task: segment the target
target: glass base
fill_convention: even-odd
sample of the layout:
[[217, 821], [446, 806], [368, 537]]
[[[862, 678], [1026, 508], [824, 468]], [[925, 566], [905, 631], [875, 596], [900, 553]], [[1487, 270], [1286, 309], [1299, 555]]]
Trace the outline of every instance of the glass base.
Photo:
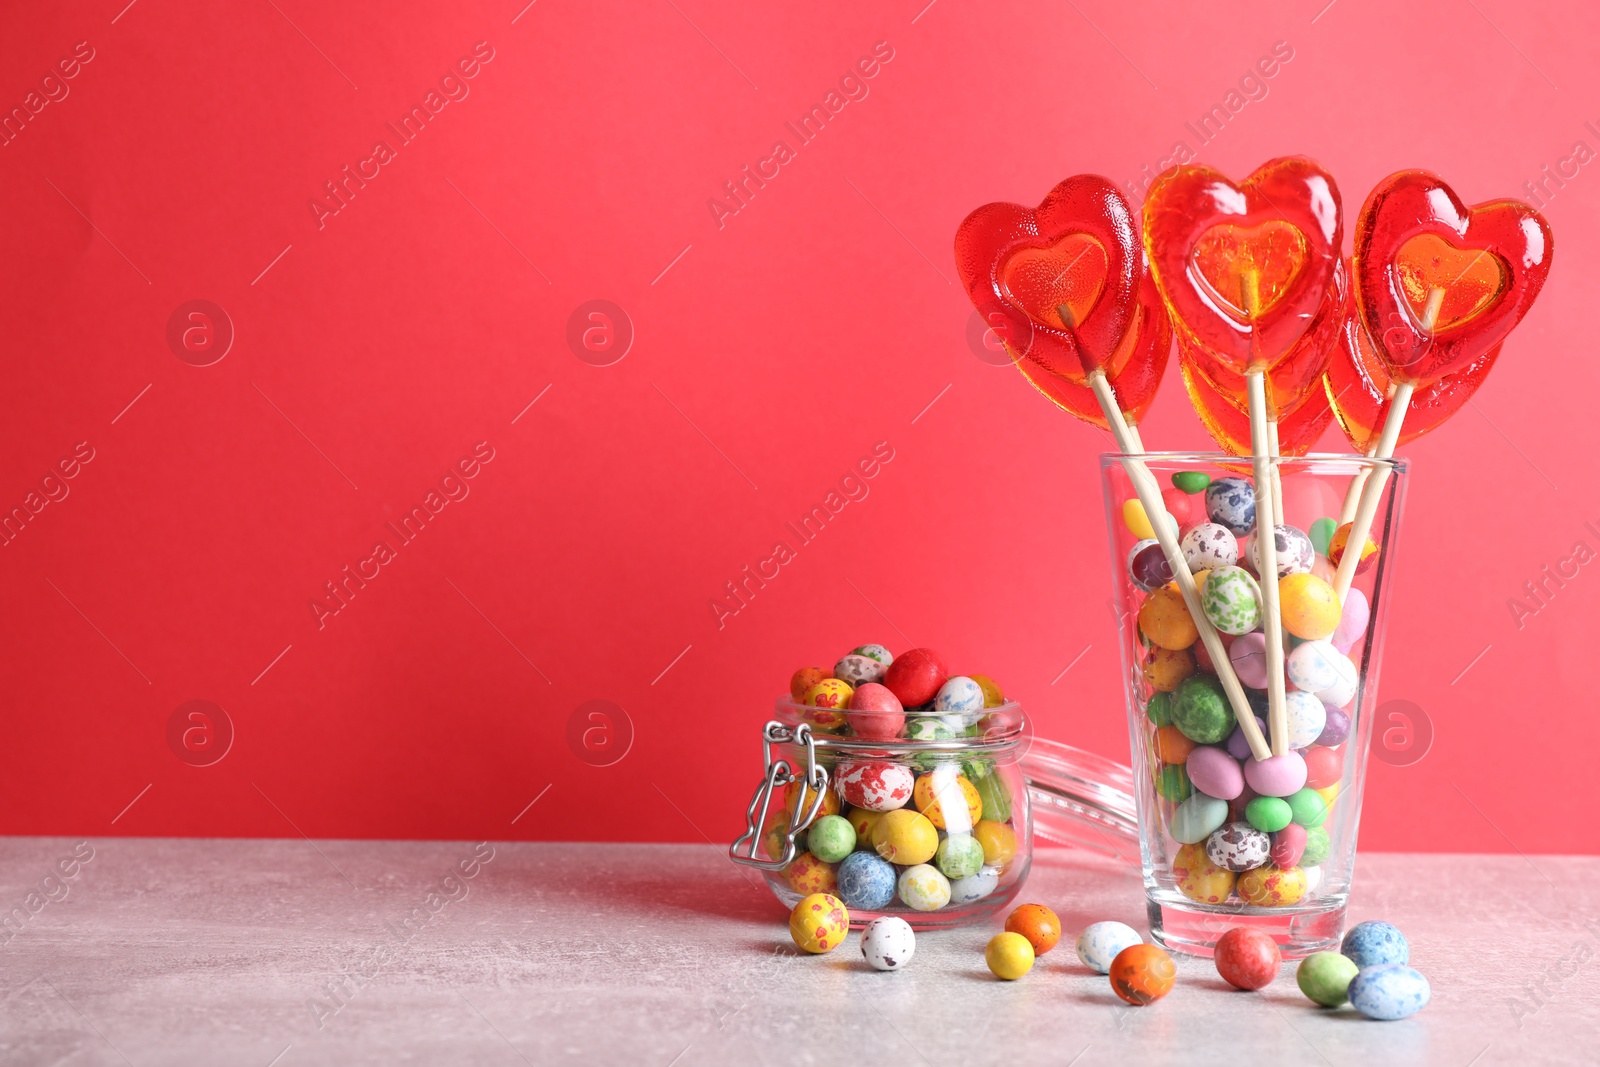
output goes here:
[[[851, 928], [859, 930], [874, 919], [885, 916], [902, 918], [917, 931], [953, 928], [972, 924], [988, 919], [1013, 901], [1021, 890], [1031, 866], [1031, 859], [1017, 860], [1006, 874], [1007, 882], [988, 895], [965, 904], [954, 904], [932, 911], [918, 911], [905, 907], [896, 900], [890, 907], [880, 910], [848, 908]], [[804, 897], [776, 878], [768, 877], [768, 884], [785, 908], [792, 909]]]
[[1147, 890], [1147, 913], [1153, 941], [1172, 951], [1204, 957], [1212, 957], [1216, 941], [1229, 929], [1242, 926], [1265, 931], [1276, 941], [1285, 960], [1298, 960], [1318, 951], [1338, 951], [1343, 936], [1347, 901], [1344, 895], [1321, 897], [1293, 907], [1272, 908], [1200, 904], [1171, 891], [1152, 889]]

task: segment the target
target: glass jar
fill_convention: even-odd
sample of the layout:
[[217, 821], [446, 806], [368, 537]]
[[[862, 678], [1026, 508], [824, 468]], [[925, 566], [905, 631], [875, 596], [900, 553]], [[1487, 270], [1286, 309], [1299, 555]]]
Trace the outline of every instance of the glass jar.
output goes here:
[[866, 722], [858, 732], [852, 711], [807, 707], [784, 697], [762, 732], [766, 773], [748, 809], [746, 833], [729, 848], [734, 860], [762, 870], [773, 893], [789, 908], [811, 893], [831, 893], [845, 902], [855, 927], [882, 915], [898, 915], [919, 929], [955, 926], [993, 914], [1012, 900], [1028, 874], [1032, 855], [1031, 798], [1020, 767], [1026, 744], [1023, 709], [1014, 701], [968, 713], [923, 716], [909, 711], [904, 728], [891, 740], [861, 736], [876, 733]]
[[[1153, 938], [1169, 948], [1208, 956], [1220, 934], [1237, 925], [1265, 930], [1290, 960], [1340, 945], [1352, 876], [1368, 746], [1375, 714], [1387, 602], [1405, 480], [1403, 461], [1320, 455], [1276, 460], [1277, 553], [1284, 634], [1285, 714], [1278, 724], [1287, 752], [1261, 761], [1253, 754], [1213, 661], [1196, 632], [1159, 547], [1135, 537], [1126, 518], [1136, 497], [1126, 456], [1106, 455], [1102, 466], [1148, 913]], [[1264, 631], [1260, 630], [1260, 577], [1254, 562], [1252, 462], [1216, 453], [1152, 453], [1136, 459], [1170, 495], [1178, 473], [1237, 480], [1209, 517], [1205, 493], [1177, 494], [1167, 505], [1177, 519], [1185, 554], [1220, 618], [1240, 635], [1220, 637], [1262, 735], [1271, 735]], [[1364, 560], [1342, 600], [1333, 587], [1342, 538], [1335, 535], [1369, 478], [1381, 486], [1380, 505], [1368, 539], [1379, 547]], [[1196, 526], [1219, 514], [1225, 522], [1189, 536]], [[1248, 594], [1254, 590], [1257, 616], [1251, 629]]]

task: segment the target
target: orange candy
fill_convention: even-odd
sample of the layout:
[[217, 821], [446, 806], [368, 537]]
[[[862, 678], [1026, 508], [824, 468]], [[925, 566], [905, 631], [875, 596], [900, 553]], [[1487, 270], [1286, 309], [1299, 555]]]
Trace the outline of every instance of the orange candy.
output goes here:
[[[1339, 567], [1352, 527], [1353, 523], [1346, 523], [1338, 528], [1330, 539], [1327, 554], [1329, 560], [1335, 568]], [[1369, 538], [1364, 545], [1355, 570], [1356, 575], [1362, 573], [1368, 569], [1376, 559], [1379, 553], [1379, 546]]]
[[1174, 581], [1149, 594], [1139, 611], [1138, 622], [1141, 633], [1155, 646], [1173, 651], [1191, 648], [1198, 639], [1199, 632]]
[[1169, 725], [1159, 728], [1156, 732], [1153, 748], [1157, 757], [1162, 763], [1170, 765], [1180, 765], [1185, 764], [1189, 755], [1197, 745], [1176, 726]]
[[1311, 573], [1293, 573], [1279, 580], [1279, 597], [1283, 626], [1293, 636], [1306, 640], [1317, 640], [1331, 636], [1335, 631], [1341, 618], [1341, 607], [1338, 595], [1329, 583]]
[[[817, 818], [829, 815], [836, 815], [840, 813], [841, 803], [837, 794], [831, 788], [823, 791], [821, 807], [817, 810]], [[792, 820], [796, 806], [799, 801], [802, 783], [798, 782], [791, 782], [784, 787], [784, 810]], [[815, 798], [816, 791], [807, 786], [805, 801], [808, 809]]]
[[1154, 649], [1143, 669], [1143, 677], [1156, 692], [1173, 692], [1182, 680], [1194, 672], [1196, 665], [1195, 655], [1187, 649], [1174, 650], [1159, 648]]
[[1056, 946], [1061, 939], [1061, 926], [1057, 915], [1045, 905], [1029, 903], [1014, 909], [1008, 917], [1005, 926], [1006, 931], [1019, 934], [1029, 941], [1036, 955], [1043, 955]]
[[795, 672], [790, 681], [789, 688], [792, 699], [797, 702], [801, 702], [806, 692], [821, 682], [832, 677], [831, 673], [822, 667], [802, 667]]
[[1127, 947], [1118, 954], [1112, 964], [1109, 976], [1111, 986], [1118, 996], [1129, 1004], [1141, 1007], [1167, 995], [1175, 985], [1176, 967], [1170, 956], [1157, 946], [1145, 943]]

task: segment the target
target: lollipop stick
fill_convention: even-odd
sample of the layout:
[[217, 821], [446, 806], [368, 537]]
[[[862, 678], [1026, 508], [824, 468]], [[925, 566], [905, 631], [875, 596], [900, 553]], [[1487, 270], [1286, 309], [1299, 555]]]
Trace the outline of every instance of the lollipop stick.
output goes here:
[[[1274, 462], [1272, 469], [1272, 486], [1274, 514], [1278, 519], [1282, 519], [1284, 514], [1281, 474], [1278, 463]], [[1279, 424], [1276, 416], [1268, 418], [1267, 423], [1269, 453], [1275, 462], [1281, 455], [1279, 436]]]
[[[1370, 472], [1361, 491], [1361, 496], [1335, 577], [1334, 590], [1341, 605], [1348, 593], [1379, 506], [1391, 469], [1386, 463]], [[1414, 389], [1412, 383], [1396, 381], [1388, 413], [1375, 450], [1376, 459], [1391, 459], [1398, 440]], [[1427, 303], [1421, 318], [1421, 328], [1431, 336], [1446, 292], [1442, 287], [1429, 290]]]
[[1266, 667], [1268, 683], [1269, 721], [1273, 756], [1287, 752], [1288, 734], [1280, 604], [1278, 594], [1274, 504], [1272, 486], [1274, 464], [1269, 453], [1265, 412], [1265, 376], [1263, 372], [1253, 372], [1247, 375], [1252, 436], [1252, 453], [1256, 491], [1256, 552], [1263, 606], [1263, 628], [1266, 641]]
[[[1342, 526], [1354, 519], [1363, 488], [1371, 469], [1363, 466], [1351, 479], [1339, 513], [1337, 526]], [[1364, 452], [1366, 458], [1373, 458], [1377, 452], [1375, 443]]]

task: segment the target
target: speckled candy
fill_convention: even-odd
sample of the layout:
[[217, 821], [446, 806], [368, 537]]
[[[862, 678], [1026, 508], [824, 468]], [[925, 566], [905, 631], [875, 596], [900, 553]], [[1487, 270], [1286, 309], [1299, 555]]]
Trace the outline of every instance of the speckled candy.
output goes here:
[[1204, 841], [1226, 821], [1229, 810], [1228, 802], [1197, 791], [1178, 806], [1170, 821], [1170, 833], [1175, 840], [1183, 844], [1193, 844]]
[[914, 910], [928, 912], [945, 907], [950, 902], [951, 890], [949, 881], [938, 869], [926, 863], [921, 863], [909, 867], [901, 873], [898, 882], [898, 893], [901, 901]]
[[1213, 744], [1226, 740], [1235, 723], [1222, 683], [1214, 675], [1194, 674], [1184, 679], [1175, 692], [1172, 708], [1173, 723], [1189, 738], [1199, 744]]
[[1254, 489], [1250, 481], [1236, 477], [1225, 477], [1212, 482], [1205, 491], [1205, 504], [1209, 520], [1227, 528], [1236, 535], [1245, 535], [1253, 531], [1256, 524], [1256, 510]]
[[975, 874], [951, 881], [951, 904], [959, 906], [973, 903], [990, 895], [998, 888], [1000, 872], [998, 868], [985, 867]]
[[865, 656], [873, 659], [886, 666], [892, 663], [893, 657], [889, 649], [881, 644], [866, 644], [853, 649], [851, 654]]
[[934, 702], [934, 711], [938, 714], [968, 713], [981, 710], [984, 706], [984, 695], [981, 686], [969, 676], [952, 676], [946, 680], [937, 692]]
[[1262, 604], [1260, 589], [1254, 577], [1240, 566], [1225, 566], [1212, 570], [1201, 591], [1200, 600], [1202, 611], [1219, 631], [1233, 635], [1247, 634], [1261, 623]]
[[1235, 927], [1226, 931], [1215, 943], [1213, 959], [1218, 973], [1226, 982], [1241, 990], [1252, 991], [1263, 989], [1275, 980], [1282, 962], [1280, 949], [1269, 934], [1262, 930], [1248, 927]]
[[1354, 698], [1359, 687], [1359, 675], [1353, 663], [1346, 659], [1344, 667], [1340, 667], [1341, 675], [1339, 682], [1332, 688], [1320, 691], [1316, 695], [1328, 708], [1346, 708]]
[[1194, 748], [1188, 755], [1184, 765], [1192, 785], [1199, 793], [1225, 801], [1232, 800], [1242, 794], [1245, 784], [1242, 768], [1236, 759], [1224, 749], [1207, 745]]
[[1176, 978], [1176, 966], [1168, 954], [1155, 945], [1139, 944], [1123, 950], [1113, 961], [1109, 976], [1112, 989], [1123, 1000], [1136, 1006], [1146, 1005], [1167, 995], [1174, 986]]
[[896, 872], [893, 865], [872, 852], [858, 851], [846, 857], [837, 867], [836, 874], [839, 895], [850, 908], [869, 911], [881, 910], [893, 900], [896, 889]]
[[897, 737], [904, 727], [905, 716], [902, 704], [888, 688], [878, 683], [868, 682], [857, 688], [852, 695], [847, 716], [848, 725], [858, 737], [873, 740], [889, 740]]
[[789, 926], [792, 938], [799, 948], [809, 953], [822, 953], [830, 951], [844, 941], [849, 929], [849, 914], [845, 904], [830, 894], [817, 893], [808, 896], [797, 903], [791, 913]]
[[1332, 586], [1321, 578], [1309, 573], [1295, 573], [1279, 579], [1279, 601], [1284, 628], [1293, 636], [1306, 640], [1317, 640], [1330, 637], [1336, 631], [1341, 615], [1339, 600]]
[[1002, 689], [996, 681], [987, 675], [975, 673], [968, 676], [978, 684], [983, 694], [985, 708], [993, 708], [1003, 705], [1006, 699]]
[[[1277, 573], [1280, 578], [1293, 573], [1310, 573], [1317, 554], [1308, 535], [1297, 527], [1277, 524], [1274, 528]], [[1253, 542], [1251, 553], [1252, 562], [1257, 572], [1261, 571], [1259, 545]]]
[[836, 663], [833, 672], [834, 678], [845, 682], [853, 687], [857, 687], [868, 682], [881, 682], [887, 669], [883, 663], [869, 657], [853, 654], [847, 654]]
[[810, 852], [803, 852], [784, 869], [784, 876], [791, 889], [803, 895], [835, 892], [837, 887], [835, 870], [829, 863]]
[[1391, 1021], [1407, 1018], [1427, 1005], [1431, 997], [1431, 991], [1428, 981], [1420, 972], [1403, 964], [1387, 964], [1362, 969], [1348, 985], [1349, 1002], [1363, 1015], [1376, 1020]]
[[1238, 537], [1227, 527], [1211, 521], [1195, 525], [1183, 535], [1180, 544], [1183, 555], [1194, 573], [1235, 565], [1239, 557]]
[[1172, 873], [1178, 889], [1188, 898], [1203, 903], [1223, 903], [1232, 894], [1236, 881], [1236, 874], [1211, 862], [1203, 844], [1182, 845], [1175, 854], [1172, 863]]
[[850, 822], [839, 815], [830, 815], [819, 818], [808, 830], [806, 841], [810, 852], [825, 863], [836, 863], [852, 853], [856, 846], [856, 833]]
[[947, 837], [940, 842], [936, 853], [935, 862], [942, 873], [952, 881], [967, 878], [978, 873], [984, 864], [983, 846], [970, 834], [958, 833]]
[[1323, 827], [1307, 828], [1306, 843], [1300, 862], [1302, 868], [1318, 867], [1327, 857], [1331, 850], [1331, 839], [1327, 829]]
[[1196, 666], [1196, 661], [1191, 649], [1171, 650], [1157, 647], [1153, 649], [1141, 672], [1145, 680], [1155, 692], [1170, 692], [1176, 689], [1183, 679], [1194, 673]]
[[[1352, 522], [1338, 528], [1329, 540], [1327, 555], [1334, 567], [1339, 567], [1352, 529]], [[1367, 570], [1376, 560], [1379, 553], [1379, 546], [1369, 538], [1364, 543], [1360, 557], [1356, 564], [1355, 573], [1360, 574]]]
[[1091, 924], [1079, 936], [1076, 943], [1077, 956], [1084, 966], [1100, 974], [1108, 974], [1115, 959], [1124, 949], [1143, 942], [1138, 932], [1126, 924], [1114, 921], [1102, 921]]
[[1205, 842], [1206, 857], [1214, 866], [1236, 873], [1252, 870], [1268, 862], [1271, 845], [1268, 835], [1243, 822], [1233, 822], [1225, 825], [1209, 835]]
[[1130, 551], [1128, 557], [1128, 568], [1130, 579], [1142, 591], [1149, 592], [1164, 585], [1173, 580], [1173, 572], [1158, 541], [1151, 537], [1137, 542]]
[[1286, 797], [1304, 787], [1306, 775], [1305, 762], [1298, 752], [1291, 750], [1283, 755], [1270, 757], [1261, 761], [1251, 758], [1246, 761], [1244, 771], [1247, 784], [1257, 793], [1265, 796]]
[[1362, 969], [1379, 965], [1396, 964], [1405, 964], [1409, 962], [1409, 944], [1401, 931], [1390, 923], [1379, 921], [1368, 921], [1357, 924], [1347, 932], [1341, 944], [1341, 952], [1353, 960]]
[[1303, 994], [1316, 1003], [1325, 1007], [1338, 1007], [1347, 1001], [1349, 985], [1359, 970], [1351, 960], [1339, 953], [1324, 951], [1311, 954], [1302, 960], [1296, 972], [1297, 983]]
[[1341, 676], [1340, 659], [1347, 663], [1348, 659], [1338, 652], [1329, 640], [1304, 642], [1290, 651], [1286, 660], [1287, 678], [1297, 689], [1314, 694], [1332, 687], [1339, 682]]
[[1198, 630], [1176, 585], [1170, 583], [1150, 593], [1138, 611], [1138, 629], [1152, 645], [1173, 650], [1187, 649], [1198, 640]]
[[1307, 892], [1307, 882], [1304, 872], [1298, 867], [1282, 869], [1270, 864], [1241, 874], [1235, 887], [1238, 894], [1246, 903], [1261, 907], [1274, 907], [1291, 906], [1300, 902]]
[[870, 966], [879, 971], [894, 971], [903, 968], [913, 957], [915, 950], [915, 935], [912, 927], [903, 919], [896, 916], [881, 916], [869, 922], [861, 932], [860, 945], [863, 957]]
[[975, 786], [964, 776], [960, 775], [958, 765], [941, 763], [930, 772], [919, 777], [913, 789], [913, 805], [932, 822], [937, 829], [964, 832], [970, 831], [982, 817], [982, 801]]
[[834, 678], [826, 678], [807, 690], [800, 699], [802, 703], [816, 710], [808, 715], [808, 719], [816, 726], [824, 730], [834, 730], [846, 724], [845, 710], [848, 706], [854, 691], [848, 683]]
[[911, 769], [902, 764], [886, 760], [859, 760], [841, 763], [835, 771], [835, 788], [842, 799], [850, 806], [880, 812], [891, 811], [903, 807], [912, 797], [915, 777]]
[[1291, 749], [1303, 749], [1315, 743], [1325, 727], [1327, 711], [1321, 700], [1313, 694], [1297, 690], [1286, 693], [1284, 706], [1288, 729], [1288, 744]]
[[886, 672], [883, 683], [890, 689], [906, 708], [918, 707], [932, 701], [949, 675], [939, 654], [931, 649], [917, 648], [908, 651], [895, 658]]
[[794, 701], [800, 702], [808, 690], [829, 677], [829, 673], [821, 667], [802, 667], [792, 675], [790, 682], [790, 695]]

